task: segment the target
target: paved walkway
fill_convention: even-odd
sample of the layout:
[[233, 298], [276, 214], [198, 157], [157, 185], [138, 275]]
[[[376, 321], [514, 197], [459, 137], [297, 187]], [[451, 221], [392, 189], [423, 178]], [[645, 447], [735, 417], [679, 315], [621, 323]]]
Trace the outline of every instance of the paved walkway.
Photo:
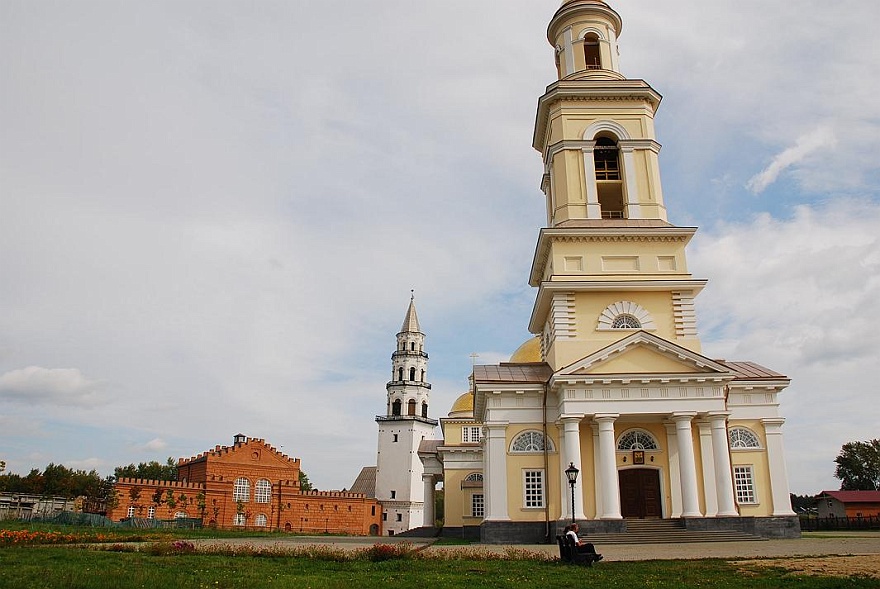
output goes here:
[[[720, 558], [767, 558], [838, 555], [880, 555], [880, 532], [846, 533], [824, 532], [820, 534], [807, 533], [800, 539], [745, 542], [722, 542], [716, 543], [620, 545], [597, 546], [597, 550], [602, 553], [607, 561]], [[308, 545], [327, 545], [341, 548], [354, 549], [370, 546], [377, 542], [389, 543], [406, 541], [416, 546], [426, 546], [429, 551], [455, 550], [463, 548], [501, 553], [511, 547], [495, 545], [433, 545], [433, 539], [405, 539], [365, 537], [315, 537], [292, 536], [283, 538], [214, 539], [195, 541], [204, 545], [236, 545], [269, 546], [281, 548]], [[557, 554], [557, 545], [518, 545], [514, 548]]]

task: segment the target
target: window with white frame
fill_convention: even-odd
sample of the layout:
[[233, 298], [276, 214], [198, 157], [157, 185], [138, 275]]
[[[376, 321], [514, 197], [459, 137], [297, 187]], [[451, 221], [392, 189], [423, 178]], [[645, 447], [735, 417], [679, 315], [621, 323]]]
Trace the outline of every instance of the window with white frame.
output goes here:
[[480, 482], [484, 482], [483, 473], [471, 473], [465, 477], [464, 481], [473, 483]]
[[237, 514], [236, 514], [234, 518], [233, 525], [238, 526], [245, 526], [246, 524], [246, 518], [245, 514], [241, 513]]
[[135, 507], [133, 506], [129, 506], [127, 510], [127, 517], [132, 518], [135, 516]]
[[151, 505], [148, 509], [148, 513], [147, 517], [150, 519], [154, 519], [155, 517], [156, 507]]
[[[521, 433], [512, 442], [510, 451], [513, 453], [532, 453], [543, 452], [545, 448], [545, 436], [539, 431], [532, 430]], [[552, 441], [547, 447], [547, 451], [553, 451]]]
[[174, 518], [177, 519], [183, 519], [187, 518], [187, 516], [186, 512], [180, 511], [176, 512], [175, 511]]
[[480, 493], [472, 495], [472, 500], [471, 505], [472, 509], [471, 516], [477, 518], [483, 518], [485, 513], [484, 495]]
[[748, 428], [742, 427], [734, 427], [729, 430], [729, 440], [731, 449], [760, 449], [761, 447], [760, 441], [756, 434]]
[[479, 443], [481, 439], [481, 427], [477, 426], [466, 426], [462, 428], [462, 443]]
[[267, 516], [264, 514], [259, 514], [255, 517], [254, 524], [255, 526], [260, 527], [266, 527], [267, 525]]
[[250, 499], [250, 484], [248, 479], [242, 477], [235, 480], [233, 492], [233, 500], [236, 501], [248, 502]]
[[644, 450], [657, 450], [658, 446], [657, 442], [651, 434], [642, 430], [633, 429], [627, 431], [619, 438], [617, 446], [617, 451]]
[[752, 466], [748, 465], [746, 466], [734, 466], [734, 482], [737, 502], [740, 504], [753, 504], [757, 503], [754, 482]]
[[270, 503], [271, 498], [272, 486], [271, 482], [266, 479], [261, 479], [257, 481], [255, 488], [255, 503]]
[[523, 473], [523, 480], [524, 508], [544, 508], [544, 470], [525, 470]]

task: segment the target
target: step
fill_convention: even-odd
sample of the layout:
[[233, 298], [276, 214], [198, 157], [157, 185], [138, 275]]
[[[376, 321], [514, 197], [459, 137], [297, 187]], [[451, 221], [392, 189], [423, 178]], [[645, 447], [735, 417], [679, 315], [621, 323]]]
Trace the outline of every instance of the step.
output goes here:
[[765, 541], [765, 538], [734, 530], [713, 530], [709, 531], [687, 530], [682, 519], [670, 519], [668, 520], [626, 520], [627, 532], [616, 534], [590, 534], [585, 538], [596, 545], [609, 544], [649, 544], [680, 543], [728, 542], [759, 541]]

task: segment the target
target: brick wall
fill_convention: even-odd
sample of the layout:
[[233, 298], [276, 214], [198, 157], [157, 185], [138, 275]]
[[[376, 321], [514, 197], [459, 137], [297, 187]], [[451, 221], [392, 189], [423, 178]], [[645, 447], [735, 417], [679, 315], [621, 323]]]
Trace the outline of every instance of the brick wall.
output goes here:
[[[106, 514], [115, 521], [127, 517], [130, 507], [134, 507], [134, 517], [148, 517], [149, 507], [154, 506], [156, 519], [170, 519], [177, 513], [185, 513], [187, 517], [202, 518], [204, 525], [224, 528], [273, 529], [307, 533], [340, 533], [358, 535], [381, 534], [381, 507], [377, 501], [360, 494], [335, 491], [302, 492], [299, 485], [300, 460], [286, 456], [261, 439], [247, 439], [230, 447], [220, 446], [191, 458], [178, 460], [178, 482], [123, 479], [115, 484], [118, 504]], [[237, 499], [235, 492], [237, 480], [247, 481], [246, 492], [242, 485]], [[153, 500], [157, 491], [161, 491], [161, 502], [157, 505]], [[169, 489], [174, 499], [171, 506], [166, 500]]]

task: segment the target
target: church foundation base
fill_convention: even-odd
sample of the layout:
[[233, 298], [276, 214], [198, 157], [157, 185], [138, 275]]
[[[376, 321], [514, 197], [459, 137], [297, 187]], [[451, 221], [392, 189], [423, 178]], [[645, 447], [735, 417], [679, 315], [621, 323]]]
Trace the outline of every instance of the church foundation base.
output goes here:
[[686, 529], [696, 531], [738, 531], [761, 537], [773, 539], [794, 539], [802, 537], [798, 516], [784, 516], [782, 517], [727, 517], [705, 518], [685, 518], [684, 521]]
[[[484, 544], [540, 544], [547, 543], [547, 524], [543, 522], [486, 521], [480, 525], [480, 542]], [[550, 527], [551, 531], [555, 528], [552, 521]]]
[[444, 538], [451, 538], [462, 539], [475, 542], [479, 542], [481, 539], [481, 530], [480, 526], [462, 526], [460, 527], [443, 527], [440, 536]]

